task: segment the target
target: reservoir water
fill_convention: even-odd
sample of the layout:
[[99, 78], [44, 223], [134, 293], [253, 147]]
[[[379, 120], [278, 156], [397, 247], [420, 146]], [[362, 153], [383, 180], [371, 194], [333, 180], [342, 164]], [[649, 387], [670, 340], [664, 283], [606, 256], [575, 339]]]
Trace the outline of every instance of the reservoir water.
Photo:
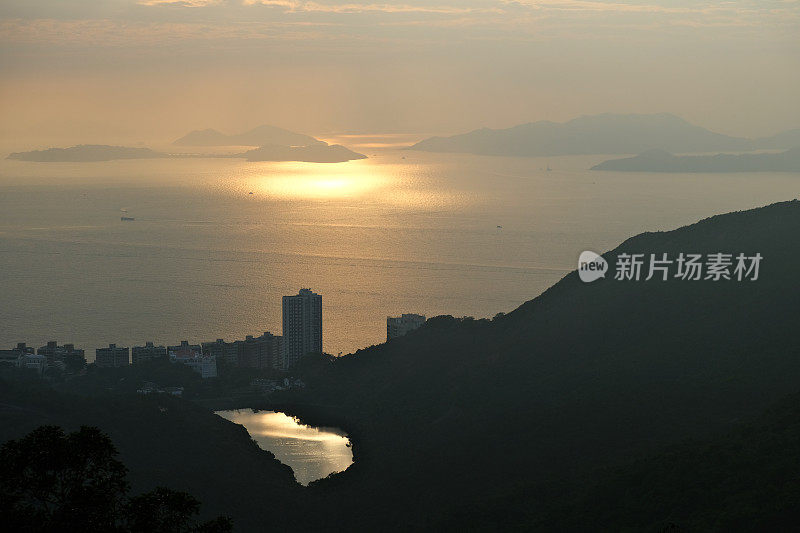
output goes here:
[[251, 409], [217, 411], [216, 414], [235, 423], [243, 425], [260, 447], [273, 453], [279, 461], [291, 467], [298, 482], [304, 485], [333, 473], [343, 471], [353, 462], [352, 450], [349, 446], [349, 441], [342, 432], [334, 428], [316, 428], [303, 425], [293, 418], [283, 413], [270, 411], [259, 411], [255, 412]]

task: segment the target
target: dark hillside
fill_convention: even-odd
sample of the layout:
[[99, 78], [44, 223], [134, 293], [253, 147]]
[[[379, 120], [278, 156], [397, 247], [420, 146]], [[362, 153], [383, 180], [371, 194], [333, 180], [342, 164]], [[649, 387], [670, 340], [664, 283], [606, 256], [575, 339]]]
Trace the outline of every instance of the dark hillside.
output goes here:
[[294, 506], [301, 487], [295, 483], [291, 470], [277, 461], [272, 454], [257, 447], [242, 426], [235, 425], [192, 403], [165, 395], [140, 396], [134, 395], [98, 395], [92, 398], [55, 392], [35, 382], [0, 381], [0, 441], [21, 437], [40, 425], [59, 425], [71, 431], [85, 425], [97, 426], [109, 434], [120, 454], [119, 458], [129, 469], [128, 478], [134, 494], [149, 491], [160, 485], [189, 492], [202, 502], [202, 514], [208, 518], [222, 514], [232, 516], [237, 530], [251, 531], [283, 526], [293, 520]]
[[[361, 437], [362, 460], [336, 482], [339, 493], [382, 494], [375, 517], [388, 512], [398, 521], [410, 520], [399, 500], [420, 510], [410, 525], [422, 527], [455, 508], [538, 481], [577, 479], [596, 467], [624, 461], [629, 455], [654, 451], [687, 438], [702, 438], [728, 431], [736, 422], [752, 417], [782, 396], [800, 390], [800, 350], [796, 336], [800, 319], [800, 284], [795, 277], [800, 258], [800, 203], [795, 201], [714, 217], [674, 231], [638, 235], [605, 255], [611, 267], [607, 279], [584, 285], [574, 271], [541, 296], [493, 322], [438, 318], [408, 336], [323, 365], [314, 381], [315, 403], [330, 405]], [[615, 256], [622, 253], [667, 253], [674, 259], [680, 253], [760, 253], [763, 257], [758, 281], [614, 281]]]

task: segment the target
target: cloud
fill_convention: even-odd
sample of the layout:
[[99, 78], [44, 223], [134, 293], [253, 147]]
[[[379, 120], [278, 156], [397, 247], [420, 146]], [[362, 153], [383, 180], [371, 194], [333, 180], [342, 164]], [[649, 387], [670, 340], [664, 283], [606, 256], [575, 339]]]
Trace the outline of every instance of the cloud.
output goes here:
[[222, 0], [138, 0], [137, 4], [144, 6], [159, 6], [182, 7], [197, 8], [223, 4]]
[[328, 22], [313, 22], [231, 23], [219, 24], [197, 23], [135, 23], [114, 21], [105, 19], [87, 20], [66, 20], [46, 19], [26, 20], [17, 19], [13, 20], [0, 20], [0, 42], [19, 44], [41, 44], [110, 47], [150, 46], [196, 40], [207, 41], [217, 40], [231, 42], [253, 40], [301, 40], [330, 38], [316, 29], [331, 26]]
[[518, 6], [536, 10], [544, 10], [574, 12], [636, 14], [707, 15], [718, 13], [726, 13], [737, 16], [744, 17], [755, 15], [773, 15], [800, 14], [800, 2], [776, 0], [770, 1], [741, 1], [737, 2], [727, 1], [693, 2], [688, 5], [681, 5], [677, 2], [650, 3], [644, 2], [630, 2], [583, 0], [499, 0], [502, 4], [510, 6]]
[[463, 7], [456, 5], [437, 5], [431, 6], [403, 4], [373, 3], [345, 3], [341, 4], [323, 3], [311, 1], [291, 0], [243, 0], [245, 5], [255, 5], [279, 7], [290, 13], [304, 12], [313, 13], [338, 13], [342, 14], [363, 13], [417, 13], [440, 14], [458, 14], [484, 12], [500, 12], [503, 10], [498, 6], [485, 8], [471, 7]]
[[[488, 39], [512, 42], [571, 39], [575, 40], [604, 39], [608, 42], [683, 38], [683, 33], [692, 31], [694, 41], [743, 40], [746, 35], [733, 33], [745, 29], [752, 32], [770, 32], [774, 42], [791, 38], [800, 24], [800, 2], [785, 2], [777, 0], [681, 2], [650, 1], [548, 0], [407, 0], [401, 3], [320, 0], [116, 0], [114, 9], [88, 17], [85, 11], [72, 16], [39, 15], [37, 11], [25, 16], [0, 18], [0, 42], [16, 44], [48, 43], [89, 44], [101, 46], [130, 45], [199, 40], [226, 40], [224, 46], [229, 49], [251, 41], [282, 38], [287, 44], [294, 40], [305, 40], [303, 47], [312, 46], [312, 38], [326, 46], [338, 39], [340, 43], [375, 41], [462, 42]], [[705, 34], [697, 28], [714, 29]], [[90, 0], [80, 2], [85, 10]]]

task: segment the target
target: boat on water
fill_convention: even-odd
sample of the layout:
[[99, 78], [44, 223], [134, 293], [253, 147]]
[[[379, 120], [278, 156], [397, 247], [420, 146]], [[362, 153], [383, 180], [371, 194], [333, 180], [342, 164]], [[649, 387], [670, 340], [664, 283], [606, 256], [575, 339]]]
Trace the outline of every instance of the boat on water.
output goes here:
[[121, 219], [121, 221], [134, 221], [135, 219], [134, 217], [122, 216]]

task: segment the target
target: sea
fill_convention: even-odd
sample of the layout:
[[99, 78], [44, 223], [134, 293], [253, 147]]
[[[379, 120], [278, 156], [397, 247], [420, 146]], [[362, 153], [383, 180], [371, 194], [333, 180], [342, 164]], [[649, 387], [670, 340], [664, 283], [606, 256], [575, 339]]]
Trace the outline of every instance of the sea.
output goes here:
[[52, 340], [85, 348], [91, 362], [95, 348], [114, 343], [120, 346], [238, 339], [266, 332], [281, 334], [281, 297], [308, 287], [323, 296], [323, 349], [330, 354], [345, 354], [386, 340], [386, 317], [407, 313], [484, 317], [510, 311], [539, 294], [573, 269], [582, 250], [605, 252], [638, 232], [670, 230], [713, 215], [798, 198], [800, 175], [785, 173], [687, 174], [599, 172], [588, 168], [615, 155], [532, 158], [425, 153], [402, 149], [421, 136], [375, 135], [333, 135], [325, 138], [367, 155], [368, 159], [332, 164], [287, 162], [249, 162], [239, 159], [203, 158], [135, 160], [86, 163], [39, 163], [0, 159], [0, 348], [24, 342], [37, 348]]

